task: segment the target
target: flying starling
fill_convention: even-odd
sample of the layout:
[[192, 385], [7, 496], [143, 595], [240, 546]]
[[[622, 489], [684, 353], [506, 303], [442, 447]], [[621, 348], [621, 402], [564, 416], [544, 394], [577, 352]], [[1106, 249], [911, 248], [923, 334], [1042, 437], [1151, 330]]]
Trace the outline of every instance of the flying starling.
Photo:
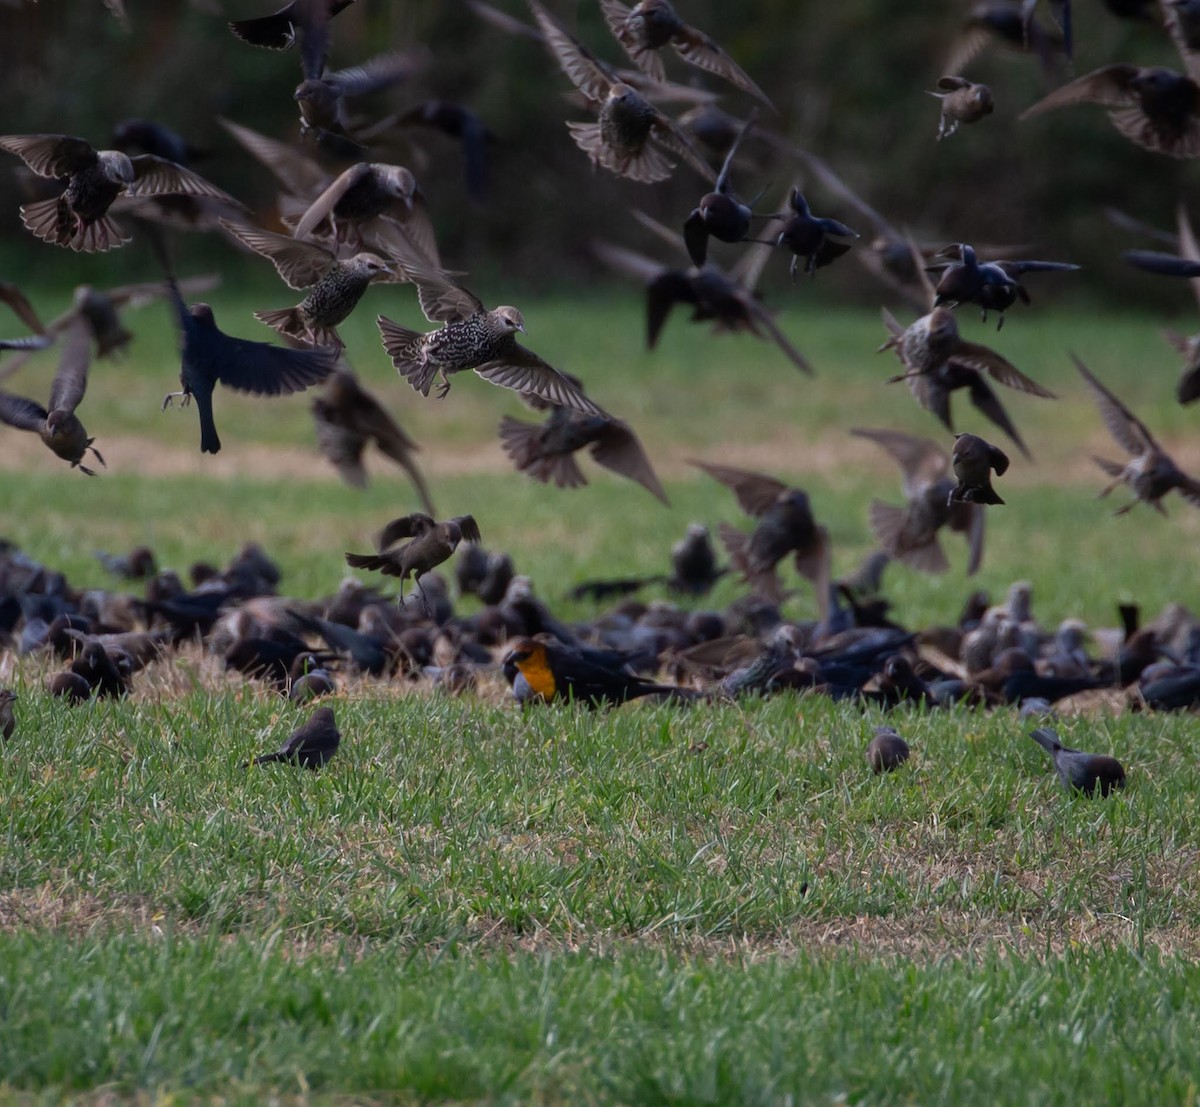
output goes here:
[[312, 404], [318, 447], [346, 483], [355, 488], [367, 487], [367, 475], [362, 455], [372, 440], [380, 452], [393, 460], [405, 471], [417, 492], [423, 507], [431, 516], [436, 514], [423, 477], [413, 457], [419, 448], [371, 394], [362, 387], [352, 373], [340, 368], [329, 377], [324, 395], [316, 398]]
[[301, 391], [329, 376], [336, 368], [340, 352], [337, 348], [289, 349], [228, 336], [218, 329], [211, 306], [202, 302], [187, 307], [173, 278], [167, 278], [182, 337], [182, 353], [180, 374], [181, 392], [168, 394], [162, 402], [163, 411], [177, 397], [182, 397], [181, 406], [185, 406], [195, 397], [201, 432], [200, 448], [203, 453], [217, 453], [221, 446], [213, 418], [212, 395], [218, 381], [231, 389], [264, 396], [278, 396]]
[[928, 94], [940, 99], [940, 116], [937, 136], [938, 142], [955, 134], [961, 124], [968, 124], [976, 122], [993, 112], [994, 106], [990, 87], [956, 76], [944, 76], [937, 81], [938, 91], [932, 91]]
[[753, 215], [750, 207], [741, 201], [733, 191], [730, 178], [734, 159], [743, 140], [755, 122], [753, 115], [741, 127], [729, 148], [713, 192], [703, 196], [684, 224], [684, 238], [689, 255], [696, 267], [705, 265], [709, 235], [727, 243], [743, 242], [749, 232]]
[[103, 466], [105, 462], [75, 412], [85, 393], [90, 355], [91, 335], [83, 321], [76, 321], [69, 331], [61, 360], [52, 385], [48, 410], [33, 400], [0, 391], [0, 421], [16, 428], [37, 433], [47, 447], [57, 455], [90, 477], [97, 474], [82, 463], [89, 449]]
[[335, 329], [354, 309], [372, 281], [392, 277], [393, 269], [389, 262], [373, 253], [363, 252], [341, 261], [334, 252], [320, 245], [252, 227], [237, 225], [222, 221], [221, 226], [250, 249], [271, 260], [280, 276], [290, 288], [310, 290], [302, 302], [294, 308], [255, 312], [255, 317], [283, 335], [309, 345], [342, 348], [344, 344]]
[[381, 315], [377, 320], [384, 346], [398, 372], [421, 394], [427, 396], [436, 377], [440, 374], [439, 398], [450, 390], [449, 375], [471, 369], [491, 383], [523, 393], [533, 394], [551, 403], [592, 415], [605, 414], [568, 378], [515, 340], [514, 333], [526, 331], [520, 310], [507, 304], [488, 311], [478, 297], [457, 283], [401, 233], [395, 260], [417, 288], [421, 307], [428, 320], [445, 324], [437, 331], [422, 333], [404, 328]]
[[1067, 52], [1063, 34], [1057, 28], [1043, 25], [1025, 10], [1027, 0], [979, 0], [972, 7], [964, 23], [962, 32], [953, 44], [943, 69], [944, 73], [957, 75], [989, 45], [998, 44], [1015, 51], [1032, 54], [1038, 58], [1045, 76], [1050, 77], [1058, 67], [1059, 58]]
[[759, 87], [712, 38], [681, 20], [668, 0], [641, 0], [631, 8], [615, 0], [601, 0], [600, 6], [611, 31], [636, 65], [654, 80], [661, 83], [664, 79], [664, 68], [659, 51], [669, 43], [683, 60], [696, 67], [718, 76], [772, 108], [771, 102]]
[[314, 18], [312, 13], [320, 8], [321, 20], [327, 20], [335, 16], [350, 5], [355, 0], [293, 0], [274, 13], [260, 17], [232, 21], [227, 25], [236, 37], [254, 46], [274, 50], [285, 50], [294, 44], [298, 34], [303, 35], [306, 27]]
[[0, 281], [0, 301], [8, 306], [18, 318], [33, 333], [39, 335], [46, 333], [47, 328], [43, 324], [39, 316], [26, 296], [14, 283], [7, 281]]
[[988, 311], [995, 311], [1000, 316], [996, 330], [1002, 328], [1005, 311], [1018, 299], [1027, 304], [1031, 303], [1029, 295], [1021, 283], [1021, 277], [1031, 272], [1062, 272], [1077, 271], [1079, 266], [1068, 263], [1031, 260], [1012, 261], [998, 260], [980, 263], [973, 247], [964, 243], [945, 248], [940, 254], [953, 260], [927, 266], [926, 272], [942, 272], [935, 290], [935, 305], [948, 304], [955, 307], [963, 303], [975, 303], [981, 308], [982, 318], [986, 322]]
[[256, 757], [244, 763], [243, 768], [275, 762], [289, 762], [314, 771], [326, 764], [338, 750], [342, 738], [336, 726], [333, 710], [328, 707], [320, 707], [313, 712], [308, 721], [292, 733], [278, 751]]
[[986, 515], [979, 504], [948, 501], [954, 482], [950, 477], [951, 463], [945, 452], [933, 441], [886, 429], [855, 428], [849, 433], [873, 442], [887, 452], [901, 467], [906, 505], [900, 508], [874, 499], [869, 507], [869, 523], [878, 543], [890, 557], [922, 572], [939, 573], [948, 571], [949, 563], [937, 534], [944, 526], [965, 536], [969, 544], [968, 577], [976, 573], [982, 560]]
[[[422, 576], [450, 558], [462, 541], [478, 542], [482, 540], [478, 525], [472, 515], [455, 517], [440, 523], [427, 514], [415, 513], [394, 520], [385, 527], [378, 541], [379, 554], [366, 555], [347, 552], [345, 558], [348, 565], [397, 577], [400, 581], [400, 599], [402, 603], [404, 580], [411, 576], [416, 586], [420, 588]], [[397, 542], [404, 537], [412, 540], [397, 546]], [[422, 589], [422, 597], [428, 615], [428, 606]]]
[[620, 80], [615, 72], [559, 26], [536, 0], [527, 1], [545, 37], [546, 42], [566, 74], [599, 113], [598, 123], [567, 123], [574, 141], [593, 161], [620, 176], [648, 184], [670, 176], [673, 165], [655, 144], [660, 144], [681, 157], [709, 181], [716, 181], [713, 172], [678, 126], [630, 85]]
[[1097, 464], [1114, 480], [1099, 495], [1104, 497], [1121, 484], [1128, 484], [1136, 499], [1113, 514], [1126, 514], [1138, 502], [1148, 503], [1165, 516], [1167, 511], [1160, 501], [1169, 492], [1176, 489], [1191, 505], [1200, 507], [1200, 482], [1182, 472], [1162, 449], [1143, 423], [1092, 374], [1079, 358], [1071, 355], [1075, 365], [1091, 391], [1105, 425], [1113, 439], [1133, 458], [1124, 465], [1103, 458], [1093, 457]]
[[131, 157], [117, 150], [97, 150], [83, 139], [57, 134], [0, 135], [0, 148], [18, 156], [40, 177], [69, 178], [64, 191], [57, 197], [22, 206], [20, 210], [24, 226], [40, 239], [81, 252], [107, 251], [128, 241], [106, 212], [120, 195], [136, 198], [174, 193], [214, 198], [240, 208], [238, 201], [193, 172], [164, 159], [147, 154]]
[[1111, 108], [1110, 118], [1117, 131], [1139, 147], [1178, 158], [1200, 157], [1200, 86], [1193, 78], [1162, 67], [1141, 67], [1128, 64], [1117, 64], [1100, 68], [1063, 86], [1037, 102], [1020, 116], [1021, 121], [1053, 109], [1083, 103], [1097, 103]]
[[540, 426], [505, 416], [500, 423], [499, 433], [502, 447], [517, 469], [544, 483], [552, 482], [559, 488], [583, 487], [587, 482], [574, 457], [575, 453], [586, 447], [596, 463], [636, 482], [665, 504], [669, 502], [638, 438], [627, 424], [611, 417], [586, 415], [561, 407], [555, 407], [546, 422]]
[[966, 388], [973, 405], [1009, 435], [1027, 457], [1028, 451], [1000, 402], [984, 378], [985, 373], [1010, 388], [1045, 398], [1056, 398], [1053, 394], [1026, 376], [1000, 355], [986, 347], [961, 339], [953, 312], [944, 307], [937, 307], [904, 329], [887, 310], [883, 308], [883, 319], [892, 336], [879, 350], [894, 349], [907, 370], [904, 374], [891, 378], [889, 382], [906, 381], [919, 404], [936, 415], [948, 429], [953, 430], [950, 409], [950, 395], [957, 389]]
[[417, 129], [434, 130], [458, 140], [461, 147], [466, 185], [469, 196], [477, 202], [482, 202], [486, 195], [490, 171], [489, 147], [496, 142], [496, 136], [476, 113], [463, 105], [441, 100], [428, 100], [417, 104], [400, 115], [394, 124], [397, 128], [407, 130]]
[[736, 468], [692, 461], [694, 465], [733, 491], [742, 510], [759, 520], [750, 536], [725, 523], [720, 526], [719, 534], [735, 566], [758, 593], [775, 602], [780, 602], [784, 596], [775, 570], [778, 563], [789, 554], [793, 554], [796, 570], [813, 584], [823, 618], [828, 601], [830, 570], [830, 540], [828, 530], [815, 522], [807, 494], [767, 475]]
[[952, 453], [952, 463], [957, 482], [949, 492], [947, 498], [948, 505], [963, 502], [969, 503], [1002, 505], [1006, 502], [997, 494], [991, 484], [991, 471], [1003, 476], [1010, 464], [1005, 453], [985, 440], [972, 434], [962, 433], [955, 436], [956, 440]]
[[804, 272], [811, 275], [819, 268], [827, 266], [850, 249], [851, 242], [859, 237], [858, 233], [839, 221], [814, 216], [807, 201], [798, 188], [792, 187], [788, 201], [790, 211], [779, 216], [786, 220], [776, 239], [776, 244], [792, 252], [790, 273], [794, 280], [800, 257], [805, 259]]

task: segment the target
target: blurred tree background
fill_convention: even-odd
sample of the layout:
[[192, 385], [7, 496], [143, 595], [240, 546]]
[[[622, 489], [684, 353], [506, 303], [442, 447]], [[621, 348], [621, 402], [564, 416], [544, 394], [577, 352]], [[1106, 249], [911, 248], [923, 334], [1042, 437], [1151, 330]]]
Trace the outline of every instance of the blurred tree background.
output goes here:
[[[947, 141], [936, 143], [937, 103], [928, 95], [972, 6], [964, 0], [859, 0], [841, 5], [799, 0], [678, 0], [683, 17], [715, 36], [773, 98], [780, 115], [762, 112], [761, 123], [827, 159], [849, 184], [894, 222], [932, 240], [1029, 243], [1041, 254], [1087, 266], [1086, 294], [1153, 296], [1157, 282], [1121, 281], [1120, 249], [1146, 243], [1109, 227], [1100, 210], [1110, 203], [1166, 227], [1195, 167], [1141, 150], [1119, 136], [1096, 105], [1067, 109], [1017, 125], [1017, 115], [1047, 90], [1036, 58], [991, 47], [965, 73], [992, 86], [997, 112]], [[532, 289], [601, 275], [587, 247], [597, 233], [677, 262], [628, 217], [637, 206], [677, 227], [705, 188], [685, 166], [653, 188], [594, 171], [570, 139], [563, 121], [590, 116], [568, 97], [569, 83], [542, 45], [499, 33], [460, 0], [359, 0], [333, 22], [332, 68], [347, 66], [388, 49], [425, 47], [430, 64], [410, 82], [355, 104], [377, 117], [437, 96], [475, 109], [495, 134], [491, 187], [485, 204], [470, 202], [455, 142], [441, 134], [421, 134], [390, 158], [411, 165], [428, 196], [448, 266], [496, 273]], [[298, 53], [257, 51], [233, 38], [225, 21], [269, 12], [275, 0], [126, 0], [132, 31], [124, 29], [99, 0], [45, 0], [0, 9], [0, 65], [5, 133], [66, 132], [104, 145], [115, 122], [133, 115], [163, 122], [211, 153], [196, 169], [245, 200], [265, 223], [273, 220], [275, 181], [219, 127], [219, 115], [283, 139], [298, 134], [292, 90], [300, 79]], [[146, 276], [146, 256], [77, 257], [40, 248], [18, 223], [18, 160], [6, 156], [0, 178], [0, 242], [6, 277], [45, 279], [47, 265], [62, 265], [65, 283], [102, 275], [109, 281]], [[1076, 0], [1076, 58], [1058, 82], [1118, 60], [1182, 67], [1158, 22], [1117, 20], [1100, 0]], [[613, 64], [629, 64], [605, 27], [595, 0], [549, 0], [548, 5], [590, 47]], [[760, 176], [742, 171], [736, 183], [744, 196], [766, 190], [758, 210], [775, 207], [797, 170], [761, 145]], [[878, 291], [855, 266], [838, 266], [818, 282], [827, 293], [877, 302]], [[750, 99], [669, 55], [669, 76], [719, 92], [725, 109], [745, 115]], [[815, 209], [869, 233], [861, 218], [814, 184], [808, 190]], [[185, 246], [189, 262], [217, 263], [229, 248], [213, 239], [193, 238]], [[524, 21], [531, 18], [522, 0], [496, 0], [497, 6]]]

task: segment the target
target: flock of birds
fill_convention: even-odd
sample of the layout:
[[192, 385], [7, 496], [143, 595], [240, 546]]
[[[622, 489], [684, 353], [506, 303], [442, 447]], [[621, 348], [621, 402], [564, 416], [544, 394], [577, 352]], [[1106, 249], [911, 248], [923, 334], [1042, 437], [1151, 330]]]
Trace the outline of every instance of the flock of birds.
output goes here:
[[[20, 655], [50, 650], [68, 665], [47, 686], [71, 702], [128, 694], [140, 669], [197, 639], [233, 668], [301, 701], [336, 690], [338, 668], [374, 678], [427, 677], [456, 692], [499, 665], [517, 699], [615, 704], [646, 695], [689, 702], [800, 688], [884, 706], [1013, 703], [1039, 715], [1067, 696], [1121, 688], [1133, 706], [1168, 709], [1200, 706], [1200, 623], [1176, 607], [1143, 626], [1133, 607], [1094, 658], [1076, 619], [1049, 634], [1032, 619], [1028, 586], [1017, 586], [1001, 606], [974, 595], [956, 626], [912, 631], [890, 621], [878, 578], [891, 560], [928, 573], [949, 568], [939, 537], [945, 527], [968, 537], [970, 574], [980, 566], [986, 508], [1005, 503], [991, 482], [1010, 466], [1006, 452], [978, 434], [958, 433], [949, 456], [935, 441], [884, 428], [855, 428], [902, 467], [906, 505], [872, 504], [869, 519], [880, 548], [851, 579], [832, 579], [829, 537], [802, 490], [762, 473], [696, 461], [756, 521], [752, 530], [719, 529], [731, 566], [722, 568], [706, 528], [695, 524], [672, 550], [669, 576], [583, 584], [577, 594], [623, 601], [585, 627], [559, 622], [507, 556], [486, 553], [473, 515], [440, 520], [414, 456], [416, 445], [349, 369], [338, 329], [373, 282], [411, 283], [432, 330], [418, 332], [379, 315], [381, 345], [397, 371], [421, 395], [447, 396], [453, 375], [467, 371], [517, 394], [546, 421], [502, 420], [500, 442], [520, 472], [567, 489], [585, 485], [579, 451], [667, 501], [644, 447], [628, 424], [601, 409], [578, 378], [557, 369], [518, 341], [526, 322], [516, 306], [488, 306], [442, 263], [425, 195], [411, 169], [376, 159], [397, 126], [432, 126], [460, 141], [469, 190], [486, 188], [490, 131], [471, 108], [433, 100], [385, 121], [362, 117], [353, 102], [403, 81], [420, 63], [413, 52], [392, 51], [338, 71], [328, 67], [335, 18], [355, 0], [293, 0], [277, 12], [229, 24], [246, 45], [300, 53], [298, 140], [280, 140], [223, 119], [227, 133], [280, 179], [279, 231], [256, 226], [242, 202], [189, 167], [196, 151], [164, 125], [129, 119], [115, 129], [110, 150], [68, 134], [0, 135], [0, 150], [19, 158], [30, 175], [23, 225], [48, 247], [99, 253], [128, 242], [123, 216], [153, 245], [164, 280], [105, 292], [81, 285], [71, 309], [47, 325], [18, 287], [0, 283], [0, 296], [31, 332], [0, 344], [19, 353], [0, 369], [4, 381], [34, 352], [60, 340], [63, 349], [47, 402], [0, 390], [0, 422], [38, 435], [52, 452], [90, 476], [105, 461], [79, 417], [91, 362], [129, 344], [118, 310], [161, 295], [172, 303], [182, 342], [179, 400], [198, 409], [202, 453], [221, 450], [212, 403], [217, 384], [267, 398], [325, 385], [312, 406], [319, 447], [352, 486], [366, 483], [363, 453], [372, 442], [406, 471], [424, 509], [389, 522], [371, 553], [346, 553], [349, 566], [400, 578], [400, 604], [355, 581], [318, 603], [277, 596], [279, 571], [260, 549], [248, 547], [224, 570], [195, 566], [190, 589], [143, 548], [105, 561], [117, 573], [147, 582], [144, 596], [73, 589], [62, 576], [9, 546], [0, 556], [0, 634]], [[714, 39], [684, 21], [668, 0], [598, 0], [606, 24], [632, 67], [620, 68], [577, 38], [538, 0], [525, 0], [529, 19], [465, 0], [493, 28], [542, 43], [592, 118], [566, 122], [571, 139], [596, 170], [652, 185], [686, 166], [706, 187], [678, 231], [637, 216], [691, 264], [665, 264], [608, 240], [594, 243], [598, 259], [646, 286], [648, 344], [654, 347], [675, 304], [689, 305], [694, 320], [772, 340], [799, 372], [813, 372], [754, 292], [763, 268], [780, 252], [808, 278], [850, 253], [922, 315], [906, 327], [884, 308], [885, 339], [915, 400], [952, 431], [951, 396], [958, 390], [1027, 457], [1029, 451], [991, 383], [1047, 400], [1055, 396], [995, 350], [960, 336], [956, 309], [968, 304], [999, 317], [1028, 296], [1027, 275], [1077, 269], [1069, 263], [1014, 258], [967, 243], [919, 244], [855, 195], [829, 164], [770, 129], [771, 99]], [[1187, 70], [1113, 64], [1059, 86], [1021, 116], [1086, 102], [1102, 104], [1129, 141], [1169, 157], [1200, 157], [1200, 2], [1105, 0], [1123, 18], [1158, 13]], [[1035, 0], [990, 0], [971, 7], [946, 74], [936, 81], [939, 142], [993, 113], [993, 91], [961, 73], [989, 42], [1037, 57], [1050, 80], [1072, 54], [1071, 4], [1057, 0], [1045, 22]], [[215, 230], [239, 248], [267, 259], [301, 302], [256, 314], [281, 343], [247, 341], [221, 332], [210, 305], [184, 299], [215, 284], [212, 278], [177, 279], [166, 227]], [[1158, 510], [1171, 490], [1200, 507], [1200, 482], [1180, 470], [1140, 419], [1077, 358], [1076, 367], [1125, 461], [1096, 460], [1112, 482]], [[751, 143], [791, 162], [799, 176], [765, 213], [734, 189]], [[734, 570], [749, 592], [724, 612], [697, 612], [628, 598], [652, 580], [697, 598]], [[1037, 730], [1067, 786], [1107, 792], [1125, 779], [1114, 759], [1077, 753]], [[1200, 248], [1182, 211], [1176, 252], [1130, 251], [1128, 261], [1152, 272], [1200, 281]], [[276, 756], [318, 768], [338, 746], [332, 710], [322, 707]], [[663, 57], [671, 55], [728, 85], [753, 106], [740, 118], [718, 108], [715, 95], [668, 81]], [[821, 618], [808, 624], [784, 622], [779, 567], [788, 557], [814, 590]], [[873, 238], [812, 208], [804, 183], [810, 180], [872, 227]], [[896, 767], [908, 754], [900, 735], [883, 727], [866, 755], [876, 771]], [[1184, 404], [1200, 396], [1200, 339], [1172, 338], [1188, 360], [1177, 393]], [[480, 597], [481, 613], [456, 616], [438, 568], [455, 554], [458, 592]], [[728, 270], [709, 257], [712, 241], [747, 247]], [[0, 728], [13, 731], [13, 693], [0, 692]], [[682, 100], [694, 106], [676, 118], [659, 105]]]

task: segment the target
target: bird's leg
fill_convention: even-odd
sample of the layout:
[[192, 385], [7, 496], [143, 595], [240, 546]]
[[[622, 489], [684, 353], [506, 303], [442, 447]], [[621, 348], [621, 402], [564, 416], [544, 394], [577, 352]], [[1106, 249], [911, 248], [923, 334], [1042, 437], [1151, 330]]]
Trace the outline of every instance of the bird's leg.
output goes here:
[[191, 401], [191, 391], [185, 388], [183, 391], [168, 393], [164, 398], [160, 410], [165, 411], [172, 403], [175, 398], [180, 398], [180, 408], [187, 407]]
[[77, 467], [82, 473], [93, 478], [98, 475], [95, 471], [91, 469], [79, 462], [73, 463], [73, 467]]
[[107, 467], [104, 459], [99, 450], [94, 447], [93, 443], [94, 439], [88, 439], [86, 445], [86, 449], [90, 449], [102, 466]]
[[433, 620], [433, 614], [430, 608], [427, 597], [420, 579], [420, 577], [415, 577], [414, 581], [420, 593], [423, 609], [427, 618]]
[[447, 374], [444, 368], [439, 370], [442, 383], [437, 387], [437, 399], [444, 399], [451, 387]]
[[789, 267], [789, 274], [792, 281], [794, 284], [799, 259], [798, 255], [793, 255]]

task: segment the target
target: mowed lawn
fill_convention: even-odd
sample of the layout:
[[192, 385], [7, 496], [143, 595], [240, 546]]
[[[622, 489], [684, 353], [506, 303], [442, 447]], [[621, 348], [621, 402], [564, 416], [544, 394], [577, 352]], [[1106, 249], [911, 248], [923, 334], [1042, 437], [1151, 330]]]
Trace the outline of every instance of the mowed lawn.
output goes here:
[[[20, 691], [17, 734], [0, 752], [5, 842], [0, 858], [0, 1100], [102, 1099], [355, 1102], [685, 1103], [1192, 1102], [1197, 1090], [1200, 821], [1193, 718], [1098, 712], [1061, 723], [1067, 743], [1120, 756], [1130, 787], [1107, 802], [1067, 797], [1014, 711], [896, 714], [914, 759], [894, 777], [872, 778], [862, 752], [879, 716], [811, 697], [717, 706], [515, 711], [496, 686], [459, 701], [398, 685], [354, 684], [332, 703], [346, 741], [322, 774], [239, 767], [291, 731], [305, 714], [189, 653], [172, 672], [148, 672], [130, 701], [71, 711], [41, 694], [45, 664], [0, 656], [0, 676]], [[533, 350], [584, 379], [591, 395], [639, 432], [672, 500], [670, 508], [584, 461], [592, 485], [573, 493], [536, 485], [512, 471], [495, 444], [495, 423], [520, 403], [467, 373], [444, 401], [420, 398], [395, 376], [377, 343], [376, 310], [415, 325], [411, 291], [376, 288], [344, 331], [356, 369], [415, 437], [441, 514], [475, 513], [489, 548], [505, 549], [559, 614], [581, 620], [597, 609], [561, 598], [580, 578], [658, 572], [688, 522], [740, 521], [732, 495], [686, 465], [689, 457], [766, 470], [806, 488], [835, 542], [835, 570], [848, 572], [873, 545], [865, 516], [871, 498], [900, 502], [900, 474], [875, 446], [847, 436], [849, 426], [885, 426], [953, 441], [888, 375], [898, 371], [875, 312], [839, 309], [806, 282], [774, 290], [783, 326], [817, 369], [804, 378], [769, 345], [671, 322], [658, 352], [644, 352], [638, 303], [619, 293], [521, 301]], [[222, 454], [201, 458], [194, 411], [158, 411], [179, 366], [165, 307], [128, 315], [140, 337], [126, 362], [96, 366], [81, 413], [110, 467], [95, 481], [71, 472], [32, 436], [0, 429], [3, 535], [85, 587], [110, 585], [91, 552], [148, 542], [166, 565], [227, 560], [244, 540], [259, 540], [285, 567], [283, 590], [305, 598], [331, 592], [343, 575], [342, 551], [364, 546], [384, 522], [417, 506], [402, 477], [378, 463], [368, 491], [346, 490], [315, 456], [306, 396], [270, 402], [216, 393]], [[1119, 458], [1068, 359], [1074, 350], [1140, 414], [1184, 467], [1200, 472], [1195, 413], [1173, 404], [1177, 360], [1148, 318], [1049, 306], [1013, 313], [999, 335], [964, 313], [961, 327], [1063, 397], [1055, 403], [999, 390], [1038, 463], [1019, 457], [997, 486], [1008, 505], [991, 509], [984, 571], [968, 581], [962, 543], [946, 539], [953, 570], [938, 580], [890, 567], [884, 581], [897, 618], [915, 627], [954, 617], [969, 590], [1033, 581], [1036, 613], [1047, 626], [1071, 614], [1111, 626], [1118, 601], [1195, 606], [1200, 514], [1181, 501], [1113, 520], [1091, 453]], [[286, 289], [212, 292], [221, 325], [245, 337], [268, 337], [247, 312], [288, 302]], [[53, 354], [5, 385], [46, 399]], [[957, 426], [1009, 444], [956, 396]], [[811, 591], [799, 580], [788, 614], [811, 617]], [[728, 580], [699, 605], [720, 606], [740, 593]]]

